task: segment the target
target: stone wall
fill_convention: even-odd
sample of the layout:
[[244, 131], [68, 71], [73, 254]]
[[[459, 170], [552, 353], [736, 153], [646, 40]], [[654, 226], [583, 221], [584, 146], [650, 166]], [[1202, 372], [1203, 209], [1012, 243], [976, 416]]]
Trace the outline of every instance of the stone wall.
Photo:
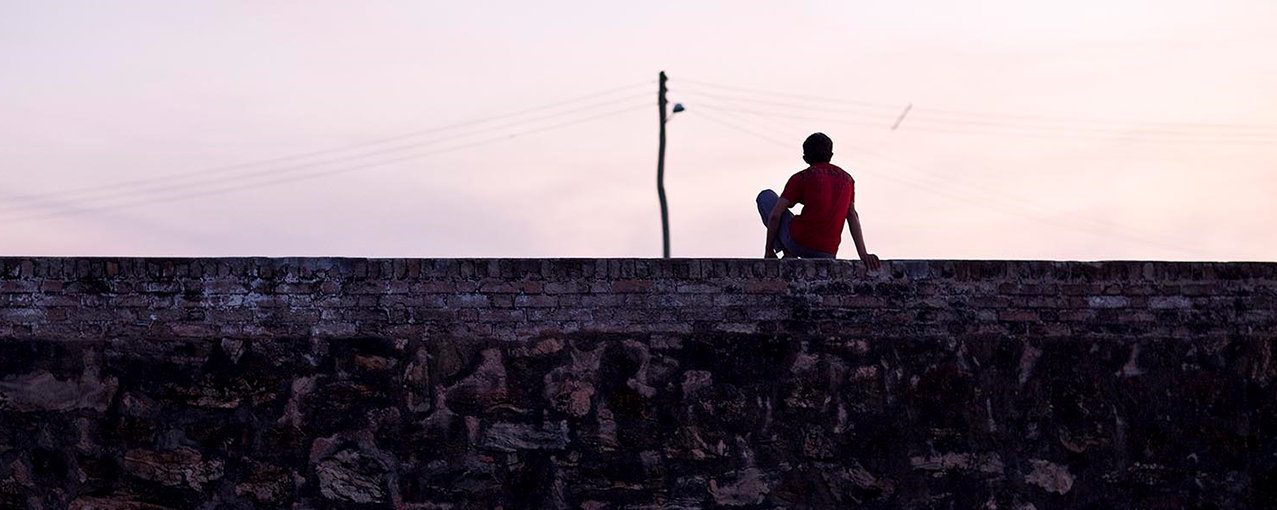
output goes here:
[[850, 261], [679, 260], [469, 260], [0, 258], [0, 508], [47, 509], [462, 508], [988, 508], [1277, 508], [1277, 308], [1277, 263], [892, 261], [877, 275]]

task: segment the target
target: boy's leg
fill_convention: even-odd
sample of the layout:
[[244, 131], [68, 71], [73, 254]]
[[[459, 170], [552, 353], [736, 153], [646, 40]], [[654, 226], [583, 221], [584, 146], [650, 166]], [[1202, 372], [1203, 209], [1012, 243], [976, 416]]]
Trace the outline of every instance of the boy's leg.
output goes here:
[[772, 189], [764, 189], [757, 197], [756, 201], [758, 210], [763, 224], [766, 225], [771, 212], [778, 200], [778, 196]]
[[[757, 205], [763, 225], [766, 226], [771, 213], [779, 199], [778, 195], [771, 189], [766, 189], [759, 194], [756, 200]], [[789, 247], [791, 242], [789, 231], [789, 225], [794, 215], [786, 209], [783, 214], [774, 249], [778, 251], [783, 251], [788, 255], [790, 251]]]
[[[784, 252], [786, 258], [792, 257], [803, 258], [835, 258], [834, 254], [814, 250], [804, 247], [791, 238], [789, 227], [794, 215], [787, 210], [783, 213], [780, 229], [777, 235], [775, 250]], [[765, 227], [772, 210], [780, 197], [772, 190], [768, 189], [762, 191], [756, 199], [761, 219]]]

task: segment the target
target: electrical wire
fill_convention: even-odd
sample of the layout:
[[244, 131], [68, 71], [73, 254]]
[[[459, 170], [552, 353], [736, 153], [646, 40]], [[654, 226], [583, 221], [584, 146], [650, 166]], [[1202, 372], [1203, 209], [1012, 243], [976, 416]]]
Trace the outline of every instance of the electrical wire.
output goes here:
[[[1014, 197], [1007, 194], [990, 193], [952, 180], [947, 180], [942, 183], [933, 183], [926, 181], [911, 181], [905, 177], [904, 181], [911, 185], [922, 185], [954, 193], [965, 194], [983, 195], [985, 199], [991, 198], [1009, 203], [1022, 208], [1035, 209], [1050, 217], [1053, 213], [1035, 206], [1028, 199]], [[867, 147], [852, 145], [853, 150], [844, 152], [852, 157], [869, 157], [897, 168], [904, 167], [934, 179], [939, 177], [914, 165], [890, 157]], [[1098, 228], [1107, 229], [1121, 226], [1092, 220], [1091, 222]], [[739, 116], [734, 116], [738, 122], [757, 127], [750, 119]], [[792, 145], [770, 137], [766, 137], [770, 142], [780, 146], [788, 146]], [[969, 191], [959, 191], [952, 188], [965, 187]], [[872, 173], [878, 173], [870, 167], [868, 171]], [[1084, 221], [1089, 219], [1081, 216]]]
[[[1049, 125], [1018, 122], [980, 120], [960, 120], [940, 118], [929, 118], [924, 110], [910, 116], [910, 127], [919, 122], [934, 127], [987, 127], [1064, 133], [1105, 134], [1112, 136], [1126, 136], [1133, 133], [1145, 137], [1159, 138], [1164, 137], [1169, 140], [1183, 140], [1188, 137], [1214, 136], [1227, 141], [1242, 141], [1258, 143], [1277, 143], [1277, 131], [1271, 133], [1257, 132], [1235, 133], [1210, 132], [1199, 130], [1192, 132], [1182, 130], [1186, 128], [1159, 129], [1124, 127], [1114, 127]], [[818, 111], [822, 113], [846, 113], [866, 120], [864, 125], [872, 125], [880, 122], [889, 123], [893, 116], [841, 108], [829, 108], [821, 106], [804, 105], [786, 102], [735, 97], [692, 90], [693, 97], [698, 97], [731, 103], [766, 104], [785, 107], [790, 109], [806, 111]], [[1253, 138], [1265, 136], [1271, 138]]]
[[898, 110], [901, 106], [891, 104], [833, 98], [763, 90], [729, 85], [723, 85], [702, 81], [679, 78], [677, 81], [671, 80], [675, 86], [684, 83], [733, 91], [760, 94], [804, 100], [825, 102], [861, 106], [889, 110]]
[[[0, 211], [14, 209], [13, 205], [51, 198], [68, 198], [86, 194], [95, 195], [107, 190], [135, 188], [159, 182], [195, 178], [213, 174], [238, 173], [246, 169], [348, 151], [460, 128], [484, 124], [503, 119], [517, 117], [581, 101], [611, 95], [656, 82], [649, 80], [536, 106], [451, 124], [415, 130], [337, 147], [292, 154], [268, 159], [246, 162], [192, 171], [175, 172], [160, 176], [129, 180], [108, 184], [82, 187], [42, 193], [18, 195], [7, 199], [9, 207], [0, 207]], [[615, 101], [641, 97], [636, 95], [616, 99]], [[559, 116], [570, 112], [557, 112], [551, 116]], [[602, 106], [610, 103], [594, 105]], [[645, 92], [642, 97], [649, 95]]]
[[[986, 199], [1000, 200], [1018, 207], [1037, 210], [1041, 213], [1048, 215], [1055, 215], [1053, 211], [1046, 210], [1036, 205], [1036, 201], [1022, 196], [1016, 196], [1006, 193], [991, 193], [981, 188], [966, 184], [962, 181], [939, 175], [913, 164], [892, 157], [863, 145], [843, 144], [852, 146], [852, 151], [846, 151], [854, 157], [861, 157], [866, 156], [892, 166], [906, 168], [918, 175], [938, 181], [951, 188], [965, 188], [959, 192], [971, 195], [979, 195]], [[1118, 228], [1129, 228], [1109, 222], [1100, 221], [1085, 217], [1076, 218], [1090, 223], [1101, 229]], [[723, 113], [744, 124], [757, 127], [753, 119], [737, 114]], [[785, 123], [800, 136], [806, 135], [805, 130], [792, 121], [776, 120]], [[1155, 236], [1146, 232], [1137, 233], [1149, 237]], [[773, 126], [766, 126], [774, 131], [779, 131]], [[780, 140], [773, 140], [773, 143], [781, 144]]]
[[815, 110], [825, 112], [847, 113], [860, 115], [871, 118], [889, 119], [899, 114], [899, 108], [894, 112], [889, 112], [873, 108], [849, 108], [845, 106], [830, 106], [826, 104], [803, 104], [799, 102], [754, 98], [706, 90], [696, 86], [690, 87], [680, 87], [673, 90], [690, 92], [695, 96], [701, 96], [710, 99], [732, 103], [762, 104], [802, 110]]
[[[638, 96], [629, 96], [562, 111], [549, 115], [488, 126], [460, 133], [424, 141], [385, 147], [342, 156], [265, 169], [239, 169], [234, 172], [220, 172], [214, 174], [190, 175], [184, 178], [165, 180], [153, 180], [149, 185], [135, 186], [122, 190], [104, 189], [99, 192], [91, 190], [57, 197], [63, 199], [74, 198], [78, 201], [94, 202], [136, 195], [147, 195], [241, 179], [256, 179], [265, 176], [291, 173], [314, 166], [360, 160], [368, 157], [405, 151], [449, 141], [523, 125], [539, 123], [580, 112], [595, 110], [620, 103], [633, 102]], [[17, 210], [46, 209], [50, 199], [45, 198], [33, 203], [14, 203], [0, 206], [0, 213]], [[251, 175], [241, 175], [250, 171]]]
[[[1138, 122], [1108, 119], [1053, 116], [980, 112], [965, 110], [923, 107], [915, 105], [916, 110], [936, 115], [976, 117], [999, 119], [1033, 120], [1046, 122], [1087, 124], [1175, 126], [1208, 129], [1260, 130], [1267, 131], [1277, 130], [1277, 124], [1220, 123], [1159, 121], [1142, 121]], [[776, 97], [785, 97], [819, 102], [857, 105], [887, 110], [892, 109], [899, 110], [905, 102], [898, 105], [796, 94], [719, 84], [696, 80], [679, 79], [675, 84], [686, 83], [725, 90]]]
[[606, 113], [564, 122], [521, 132], [426, 152], [412, 154], [359, 165], [326, 170], [297, 176], [291, 176], [264, 181], [223, 187], [124, 203], [96, 206], [4, 219], [0, 219], [0, 224], [9, 224], [96, 212], [109, 211], [178, 201], [245, 190], [257, 189], [268, 186], [287, 184], [347, 173], [459, 150], [505, 141], [515, 137], [544, 132], [648, 108], [651, 106], [646, 104], [612, 111]]
[[[989, 208], [1030, 220], [1104, 237], [1119, 239], [1123, 241], [1198, 255], [1205, 255], [1205, 253], [1179, 245], [1150, 240], [1119, 233], [1096, 230], [1044, 216], [1027, 214], [1020, 210], [999, 205], [971, 198], [962, 194], [923, 182], [916, 181], [876, 170], [872, 166], [861, 163], [856, 168], [867, 173], [916, 189], [920, 189], [930, 193], [984, 208]], [[792, 150], [793, 146], [773, 137], [750, 130], [728, 121], [708, 115], [701, 111], [701, 116], [718, 124], [753, 136], [778, 146]]]
[[[987, 198], [1002, 201], [1020, 209], [1034, 209], [1047, 216], [1053, 216], [1058, 213], [1041, 208], [1035, 200], [1004, 193], [990, 193], [983, 189], [934, 173], [905, 161], [893, 158], [888, 155], [865, 146], [851, 145], [855, 150], [853, 156], [868, 157], [898, 168], [903, 167], [932, 179], [940, 180], [951, 188], [964, 188], [968, 191], [957, 191], [961, 193], [983, 195]], [[1158, 238], [1159, 234], [1139, 230], [1128, 225], [1121, 225], [1084, 216], [1076, 216], [1071, 219], [1089, 223], [1097, 228], [1106, 230], [1116, 228], [1124, 229], [1133, 236], [1141, 236], [1147, 239]], [[791, 126], [799, 136], [805, 136], [809, 132], [805, 126], [799, 126], [795, 121], [784, 119], [767, 119], [776, 122], [783, 122]], [[758, 117], [751, 117], [729, 112], [719, 112], [730, 116], [747, 125], [758, 126], [752, 122]], [[1181, 251], [1205, 255], [1205, 252], [1189, 249], [1181, 249]]]
[[[969, 129], [959, 129], [955, 127], [920, 126], [915, 124], [925, 121], [911, 118], [911, 125], [905, 130], [944, 133], [962, 135], [1001, 136], [1055, 140], [1106, 141], [1175, 144], [1188, 143], [1201, 144], [1238, 145], [1277, 145], [1277, 139], [1192, 138], [1162, 138], [1126, 135], [1115, 133], [1110, 136], [1065, 133], [1059, 134], [1050, 134], [1038, 132], [1001, 131], [984, 128]], [[728, 111], [766, 117], [777, 117], [821, 122], [875, 129], [890, 130], [890, 121], [884, 123], [806, 115], [797, 115], [789, 113], [735, 107], [710, 103], [698, 103], [698, 107]]]

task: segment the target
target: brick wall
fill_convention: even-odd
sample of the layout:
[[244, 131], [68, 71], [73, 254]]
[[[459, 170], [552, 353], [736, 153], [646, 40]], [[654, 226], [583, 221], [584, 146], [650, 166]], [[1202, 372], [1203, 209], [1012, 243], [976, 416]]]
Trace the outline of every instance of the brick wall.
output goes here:
[[556, 260], [1, 258], [0, 263], [0, 508], [692, 508], [804, 506], [815, 508], [1257, 508], [1277, 506], [1277, 361], [1277, 263], [892, 261], [877, 275], [849, 261], [564, 259]]

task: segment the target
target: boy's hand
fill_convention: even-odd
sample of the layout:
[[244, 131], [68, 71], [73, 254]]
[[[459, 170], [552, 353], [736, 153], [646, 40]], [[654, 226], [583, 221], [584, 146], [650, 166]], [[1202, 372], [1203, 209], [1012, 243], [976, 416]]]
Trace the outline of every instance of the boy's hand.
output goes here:
[[877, 271], [881, 269], [881, 263], [879, 258], [876, 254], [867, 253], [860, 256], [861, 260], [864, 261], [868, 268], [872, 271]]

